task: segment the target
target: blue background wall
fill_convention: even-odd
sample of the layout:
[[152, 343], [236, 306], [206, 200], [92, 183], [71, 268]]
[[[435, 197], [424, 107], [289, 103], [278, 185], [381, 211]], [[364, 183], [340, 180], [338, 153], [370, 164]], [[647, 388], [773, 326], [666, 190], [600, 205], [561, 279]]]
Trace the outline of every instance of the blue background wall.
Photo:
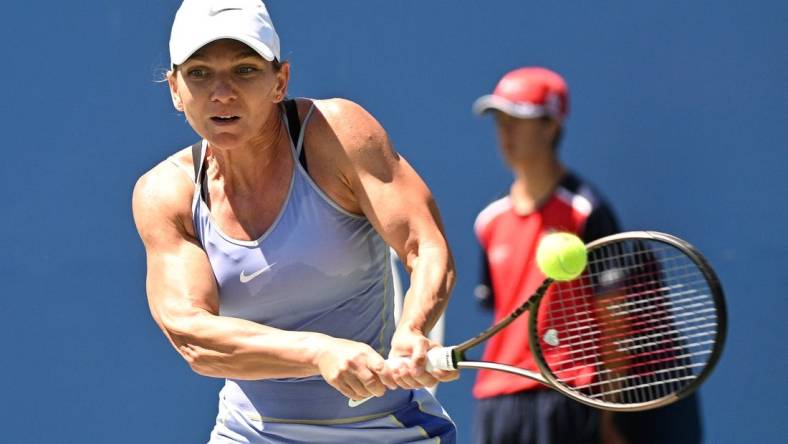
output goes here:
[[[708, 443], [775, 442], [788, 436], [785, 405], [788, 363], [785, 289], [788, 285], [786, 218], [788, 120], [788, 3], [778, 0], [743, 2], [731, 0], [638, 2], [422, 1], [271, 1], [269, 6], [283, 40], [283, 52], [294, 67], [290, 94], [314, 97], [345, 96], [360, 102], [379, 118], [400, 150], [431, 185], [440, 205], [459, 268], [459, 280], [448, 314], [447, 342], [456, 342], [489, 323], [489, 317], [473, 305], [471, 294], [478, 263], [471, 227], [476, 212], [511, 181], [495, 149], [492, 121], [471, 115], [471, 101], [490, 90], [502, 72], [521, 65], [543, 64], [564, 73], [572, 90], [572, 110], [562, 150], [563, 160], [592, 180], [612, 199], [626, 228], [669, 231], [696, 243], [718, 270], [727, 292], [731, 320], [729, 342], [720, 366], [701, 391]], [[182, 118], [171, 108], [165, 85], [156, 83], [168, 61], [167, 39], [177, 1], [64, 2], [46, 1], [5, 4], [0, 29], [2, 48], [0, 127], [3, 145], [0, 163], [0, 336], [1, 442], [18, 443], [203, 443], [213, 422], [219, 381], [193, 375], [160, 334], [148, 314], [144, 292], [144, 255], [130, 216], [130, 192], [137, 177], [174, 150], [196, 139]], [[472, 372], [438, 392], [465, 437], [470, 430]]]

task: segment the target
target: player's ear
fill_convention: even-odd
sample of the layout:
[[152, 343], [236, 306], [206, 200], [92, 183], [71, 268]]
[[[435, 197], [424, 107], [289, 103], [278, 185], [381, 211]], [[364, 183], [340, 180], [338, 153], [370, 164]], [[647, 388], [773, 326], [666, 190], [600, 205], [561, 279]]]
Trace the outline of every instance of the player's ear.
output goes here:
[[178, 112], [183, 112], [183, 103], [179, 94], [178, 93], [177, 76], [176, 72], [177, 68], [176, 66], [173, 70], [168, 71], [166, 76], [168, 85], [170, 90], [173, 105]]
[[558, 139], [562, 129], [562, 125], [560, 121], [556, 119], [548, 117], [544, 117], [541, 119], [544, 131], [542, 132], [545, 136], [545, 140], [550, 143], [550, 145], [554, 147]]
[[285, 61], [276, 63], [280, 63], [279, 68], [275, 71], [276, 79], [276, 83], [273, 93], [274, 99], [274, 103], [278, 103], [282, 101], [286, 97], [290, 74], [290, 67], [289, 62]]

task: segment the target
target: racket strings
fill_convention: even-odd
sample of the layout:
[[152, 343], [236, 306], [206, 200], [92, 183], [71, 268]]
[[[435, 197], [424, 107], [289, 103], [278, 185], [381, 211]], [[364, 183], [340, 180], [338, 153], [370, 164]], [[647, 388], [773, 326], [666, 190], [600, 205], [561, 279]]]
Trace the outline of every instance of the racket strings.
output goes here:
[[[613, 376], [603, 381], [599, 380], [581, 385], [579, 384], [573, 384], [575, 389], [582, 390], [591, 388], [604, 386], [613, 383], [618, 383], [629, 380], [629, 377], [618, 377]], [[696, 363], [694, 364], [688, 364], [685, 366], [681, 366], [687, 369], [697, 368], [701, 368], [706, 364], [700, 363]], [[665, 370], [658, 370], [653, 373], [657, 376], [667, 374], [675, 369], [667, 369]], [[580, 379], [576, 377], [571, 378], [565, 378], [564, 381], [568, 382]], [[618, 390], [623, 391], [629, 390], [629, 387], [623, 387]], [[688, 379], [694, 379], [694, 375], [690, 375], [685, 378]], [[687, 357], [698, 355], [699, 354], [686, 354]], [[667, 378], [662, 378], [663, 382], [672, 376], [668, 375]]]
[[[666, 309], [656, 312], [663, 316], [657, 319], [651, 318], [642, 319], [637, 316], [628, 316], [617, 319], [607, 324], [602, 336], [598, 336], [597, 324], [588, 319], [576, 320], [565, 323], [563, 329], [566, 335], [563, 339], [577, 345], [597, 339], [608, 339], [629, 338], [621, 340], [621, 344], [634, 339], [630, 338], [632, 330], [643, 331], [643, 338], [652, 336], [652, 332], [666, 328], [666, 321], [670, 321], [676, 332], [688, 331], [699, 328], [699, 326], [691, 326], [687, 329], [677, 328], [683, 326], [704, 321], [714, 321], [701, 326], [711, 328], [716, 327], [716, 309], [707, 302], [700, 302], [686, 307], [677, 307], [675, 312]], [[700, 308], [697, 310], [688, 311], [688, 308]], [[653, 334], [654, 337], [660, 334]]]
[[677, 248], [661, 242], [638, 239], [614, 242], [589, 252], [589, 261], [584, 275], [572, 282], [554, 284], [539, 306], [537, 331], [540, 335], [540, 346], [548, 367], [559, 382], [590, 398], [610, 402], [628, 404], [652, 401], [676, 393], [699, 376], [705, 367], [713, 351], [718, 328], [715, 300], [705, 276], [693, 261]]
[[[615, 300], [611, 299], [607, 310], [616, 310], [616, 319], [611, 320], [607, 325], [612, 328], [617, 323], [624, 325], [633, 325], [634, 315], [647, 310], [659, 310], [655, 313], [663, 314], [667, 317], [677, 318], [697, 315], [705, 311], [715, 312], [713, 305], [705, 294], [698, 295], [695, 289], [675, 294], [679, 296], [692, 295], [688, 298], [672, 300], [646, 306], [640, 306], [635, 302], [626, 302], [626, 297], [618, 298], [623, 302], [619, 305], [612, 304]], [[571, 331], [575, 325], [588, 328], [595, 323], [588, 319], [580, 319], [566, 322], [564, 330]], [[585, 300], [587, 296], [574, 295], [564, 300], [576, 305]], [[600, 315], [603, 310], [591, 308], [589, 312], [593, 315]], [[562, 309], [556, 309], [553, 313], [560, 313]], [[696, 308], [702, 308], [698, 311], [689, 311]], [[671, 308], [675, 309], [678, 313], [674, 313]], [[626, 309], [633, 306], [631, 310]]]
[[[576, 293], [576, 297], [585, 297], [589, 291], [597, 291], [601, 285], [592, 282], [592, 278], [599, 280], [598, 277], [587, 274], [585, 274], [571, 283], [571, 287], [566, 287], [566, 284], [562, 283], [555, 284], [554, 289], [557, 285], [558, 290], [553, 289], [562, 293], [564, 297], [571, 297], [572, 293]], [[698, 278], [695, 283], [701, 284], [705, 285], [706, 281], [703, 277], [699, 275], [697, 268], [692, 264], [684, 264], [679, 266], [663, 270], [668, 273], [675, 279], [694, 277]], [[652, 282], [650, 283], [639, 283], [643, 288], [642, 293], [650, 293], [656, 290], [671, 291], [674, 287], [681, 286], [686, 286], [686, 284], [677, 283], [673, 286], [665, 286], [656, 289], [648, 287], [658, 282]], [[638, 283], [626, 288], [630, 293], [624, 295], [620, 295], [618, 299], [625, 300], [631, 297], [638, 295]], [[632, 272], [627, 276], [631, 280], [636, 281], [654, 275], [650, 272], [646, 273], [644, 272], [640, 273]], [[610, 274], [622, 274], [625, 270], [620, 269]], [[683, 274], [677, 271], [685, 270]]]
[[[633, 364], [629, 364], [629, 360], [639, 355], [636, 354], [626, 358], [610, 359], [604, 362], [608, 365], [614, 364], [617, 362], [626, 362], [628, 365], [616, 368], [616, 370], [620, 370], [623, 368], [627, 370], [637, 369], [639, 367], [644, 367], [667, 361], [665, 358], [659, 359], [653, 359], [649, 361], [644, 361]], [[697, 352], [691, 352], [680, 355], [670, 356], [671, 361], [677, 357], [688, 358], [694, 356], [703, 356], [712, 352], [709, 350], [704, 350]], [[563, 379], [568, 381], [574, 379], [575, 377], [571, 371], [571, 369], [557, 370], [554, 374], [568, 373], [573, 375]], [[701, 341], [696, 344], [702, 346], [712, 344], [714, 341]], [[680, 351], [684, 351], [685, 347], [674, 347], [664, 350]], [[612, 370], [606, 370], [598, 371], [598, 374], [612, 373]], [[649, 357], [653, 355], [641, 352], [640, 357]], [[676, 368], [682, 368], [687, 366], [676, 366]]]
[[[706, 285], [705, 279], [697, 279], [697, 270], [693, 270], [692, 274], [687, 273], [685, 277], [695, 277], [697, 280], [684, 283], [678, 283], [674, 285], [665, 285], [661, 287], [648, 289], [644, 288], [640, 289], [634, 286], [619, 292], [605, 295], [606, 305], [606, 310], [615, 315], [617, 309], [622, 308], [637, 306], [644, 302], [637, 298], [643, 296], [648, 298], [656, 291], [670, 292], [673, 298], [665, 303], [676, 305], [686, 302], [679, 298], [685, 294], [699, 293], [699, 289], [690, 287], [694, 285]], [[595, 293], [597, 286], [585, 283], [579, 283], [575, 282], [571, 287], [567, 288], [562, 284], [557, 284], [557, 289], [553, 288], [553, 293], [559, 293], [562, 305], [558, 307], [551, 307], [551, 311], [556, 315], [575, 312], [577, 308], [576, 302], [587, 300], [590, 293]], [[709, 300], [708, 294], [704, 293], [696, 297], [697, 300], [705, 299]], [[613, 303], [621, 301], [622, 305], [617, 305]], [[674, 273], [675, 278], [683, 277]], [[638, 279], [637, 274], [631, 277]], [[689, 287], [682, 291], [685, 287]]]
[[[714, 308], [707, 309], [684, 313], [677, 315], [668, 315], [660, 321], [649, 319], [641, 321], [632, 321], [628, 318], [608, 325], [602, 336], [598, 336], [596, 326], [587, 322], [575, 327], [564, 329], [565, 335], [562, 339], [578, 345], [584, 342], [599, 339], [607, 340], [611, 339], [628, 338], [633, 328], [642, 329], [646, 331], [643, 337], [660, 336], [661, 334], [650, 334], [650, 332], [664, 328], [664, 320], [670, 320], [678, 333], [698, 328], [697, 326], [691, 326], [687, 329], [679, 328], [695, 322], [712, 321], [701, 326], [712, 328], [716, 326], [716, 316], [714, 316]], [[620, 344], [627, 343], [631, 339], [621, 339]], [[705, 314], [712, 314], [712, 316], [702, 316]]]
[[[667, 319], [664, 313], [649, 311], [647, 304], [638, 304], [647, 315], [655, 316], [671, 327], [667, 329], [669, 334], [668, 341], [660, 341], [655, 344], [650, 344], [647, 338], [639, 338], [635, 336], [642, 347], [634, 354], [625, 350], [627, 354], [634, 355], [622, 366], [625, 373], [638, 375], [633, 381], [626, 381], [622, 383], [615, 382], [607, 386], [605, 391], [597, 393], [597, 397], [608, 397], [612, 394], [619, 396], [628, 395], [623, 399], [630, 399], [640, 401], [651, 396], [661, 397], [674, 390], [678, 390], [682, 381], [691, 381], [695, 376], [692, 369], [682, 364], [688, 359], [698, 359], [699, 355], [710, 354], [704, 351], [697, 353], [682, 353], [682, 344], [702, 344], [688, 338], [682, 338], [676, 328], [676, 324]], [[687, 282], [686, 273], [671, 273], [670, 269], [675, 262], [682, 263], [674, 257], [670, 257], [663, 260], [665, 265], [662, 270], [655, 269], [656, 274], [661, 272], [661, 276], [670, 276], [674, 282], [679, 282], [682, 287], [692, 287], [691, 283]], [[645, 294], [633, 294], [634, 299], [638, 302], [649, 298]], [[677, 300], [676, 307], [670, 307], [675, 311], [685, 308], [680, 306], [683, 301]], [[689, 310], [699, 306], [695, 303], [685, 307]], [[654, 368], [664, 369], [664, 371], [648, 373]], [[635, 281], [642, 288], [642, 278]], [[664, 291], [657, 290], [655, 294], [662, 296]], [[610, 358], [603, 355], [601, 360], [605, 361]], [[675, 343], [680, 345], [668, 347]], [[629, 369], [634, 367], [634, 372]]]
[[[697, 333], [677, 336], [673, 332], [648, 334], [638, 338], [631, 338], [628, 334], [624, 340], [617, 341], [618, 350], [626, 352], [631, 356], [636, 353], [657, 346], [669, 346], [678, 340], [682, 340], [687, 341], [691, 340], [696, 341], [700, 339], [714, 336], [714, 332], [707, 331], [711, 328], [716, 327], [716, 323], [709, 323], [676, 330], [676, 333], [686, 333], [692, 331], [701, 330]], [[584, 345], [588, 345], [588, 347], [573, 347], [567, 354], [570, 359], [552, 361], [551, 364], [560, 368], [562, 365], [571, 363], [577, 360], [575, 356], [579, 354], [584, 356], [588, 353], [595, 353], [604, 356], [600, 351], [601, 347], [596, 344], [598, 342], [596, 338], [593, 340], [587, 340], [573, 343], [579, 346]], [[703, 346], [713, 343], [713, 339], [709, 341], [702, 340], [683, 345], [682, 348], [690, 348], [696, 346]], [[644, 343], [645, 338], [651, 340], [651, 342]], [[634, 344], [630, 346], [625, 346], [629, 343]], [[606, 362], [615, 361], [611, 357], [611, 360]], [[574, 340], [571, 337], [567, 340]], [[609, 339], [604, 337], [600, 339]]]

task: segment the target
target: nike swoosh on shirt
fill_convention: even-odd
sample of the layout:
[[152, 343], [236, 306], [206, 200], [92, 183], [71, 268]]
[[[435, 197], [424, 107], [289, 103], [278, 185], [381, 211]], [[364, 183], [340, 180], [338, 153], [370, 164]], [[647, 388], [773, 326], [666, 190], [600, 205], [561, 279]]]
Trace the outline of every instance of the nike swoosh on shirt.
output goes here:
[[261, 274], [275, 265], [275, 263], [272, 263], [251, 274], [247, 275], [246, 275], [244, 270], [243, 269], [239, 276], [241, 284], [242, 283], [247, 283], [249, 282]]

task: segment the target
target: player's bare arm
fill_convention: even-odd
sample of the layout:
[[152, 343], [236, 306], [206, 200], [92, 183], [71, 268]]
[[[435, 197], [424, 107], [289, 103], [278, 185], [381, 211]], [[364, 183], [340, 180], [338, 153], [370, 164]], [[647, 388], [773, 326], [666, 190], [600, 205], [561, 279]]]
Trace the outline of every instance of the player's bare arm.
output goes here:
[[190, 203], [194, 187], [186, 175], [170, 162], [163, 162], [142, 177], [135, 186], [132, 203], [135, 222], [146, 249], [148, 274], [146, 283], [149, 305], [154, 319], [166, 336], [195, 372], [206, 376], [241, 379], [257, 379], [307, 376], [321, 374], [331, 384], [348, 397], [359, 398], [375, 395], [381, 396], [385, 389], [378, 376], [369, 369], [383, 366], [383, 359], [366, 344], [334, 338], [318, 333], [285, 331], [245, 320], [220, 316], [217, 285], [207, 257], [197, 241], [192, 224]]
[[[326, 192], [347, 211], [367, 217], [386, 242], [396, 250], [410, 274], [411, 286], [406, 295], [402, 315], [392, 343], [392, 356], [412, 356], [413, 370], [401, 375], [400, 385], [413, 387], [431, 385], [440, 380], [454, 379], [457, 375], [441, 372], [431, 375], [423, 371], [427, 349], [436, 346], [425, 337], [446, 307], [455, 279], [454, 262], [445, 238], [437, 206], [427, 186], [406, 160], [394, 151], [386, 133], [379, 123], [359, 105], [341, 98], [316, 102], [318, 113], [310, 125], [305, 144], [308, 148], [307, 155], [311, 175]], [[315, 149], [310, 149], [312, 139], [324, 142]]]

